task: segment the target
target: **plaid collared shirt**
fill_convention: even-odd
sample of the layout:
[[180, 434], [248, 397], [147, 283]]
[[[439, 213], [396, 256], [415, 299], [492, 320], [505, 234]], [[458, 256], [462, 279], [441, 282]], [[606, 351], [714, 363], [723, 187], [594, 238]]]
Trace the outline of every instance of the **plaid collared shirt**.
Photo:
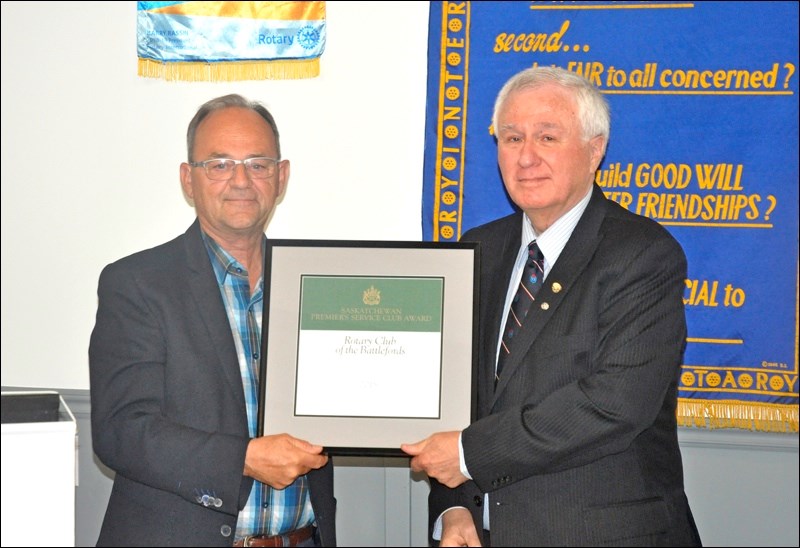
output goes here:
[[[216, 276], [234, 338], [244, 390], [250, 437], [256, 437], [258, 405], [258, 380], [263, 302], [263, 276], [254, 293], [250, 295], [248, 273], [242, 265], [207, 235], [203, 234], [210, 260]], [[280, 534], [310, 525], [315, 521], [311, 505], [306, 476], [301, 476], [291, 485], [282, 490], [277, 490], [255, 480], [246, 505], [239, 513], [236, 534], [237, 538], [255, 534]]]

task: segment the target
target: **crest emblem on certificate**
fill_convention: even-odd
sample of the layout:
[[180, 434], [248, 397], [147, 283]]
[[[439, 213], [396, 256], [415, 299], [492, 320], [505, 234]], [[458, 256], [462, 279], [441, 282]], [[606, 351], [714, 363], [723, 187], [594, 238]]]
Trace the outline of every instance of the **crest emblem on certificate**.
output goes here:
[[372, 306], [380, 304], [381, 296], [380, 291], [371, 285], [370, 287], [363, 292], [362, 302], [366, 305], [370, 305]]

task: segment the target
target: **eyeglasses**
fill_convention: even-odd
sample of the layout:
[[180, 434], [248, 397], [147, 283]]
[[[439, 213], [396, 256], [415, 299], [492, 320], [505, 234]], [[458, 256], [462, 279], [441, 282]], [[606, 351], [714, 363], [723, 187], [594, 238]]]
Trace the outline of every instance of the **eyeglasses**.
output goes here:
[[219, 158], [211, 159], [199, 162], [187, 162], [191, 167], [203, 167], [209, 179], [220, 181], [230, 179], [234, 174], [237, 165], [243, 164], [248, 177], [252, 179], [264, 179], [272, 177], [275, 174], [278, 161], [277, 159], [266, 157], [257, 157], [241, 160], [237, 160], [225, 158]]

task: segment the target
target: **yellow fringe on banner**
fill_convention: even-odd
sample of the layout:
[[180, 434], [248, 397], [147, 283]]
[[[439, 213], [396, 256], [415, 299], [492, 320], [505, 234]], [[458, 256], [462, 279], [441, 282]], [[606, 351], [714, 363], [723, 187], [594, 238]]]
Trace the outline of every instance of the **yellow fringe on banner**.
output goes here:
[[320, 72], [320, 65], [319, 58], [298, 60], [246, 61], [208, 63], [204, 62], [163, 62], [138, 58], [138, 76], [163, 79], [170, 81], [207, 81], [214, 82], [277, 79], [298, 79], [316, 77]]
[[685, 426], [714, 428], [736, 428], [769, 432], [798, 432], [798, 406], [736, 401], [732, 400], [702, 400], [698, 401], [679, 398], [677, 412], [678, 425]]

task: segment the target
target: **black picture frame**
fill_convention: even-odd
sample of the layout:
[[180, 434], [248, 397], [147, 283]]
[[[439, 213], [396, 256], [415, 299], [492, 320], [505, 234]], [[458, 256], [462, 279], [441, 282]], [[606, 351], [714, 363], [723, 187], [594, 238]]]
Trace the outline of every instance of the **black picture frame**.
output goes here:
[[264, 435], [284, 432], [324, 447], [328, 454], [367, 456], [405, 456], [399, 444], [416, 442], [435, 432], [464, 429], [475, 416], [476, 396], [479, 248], [477, 243], [337, 240], [267, 239], [264, 264], [264, 299], [260, 364], [258, 434]]

